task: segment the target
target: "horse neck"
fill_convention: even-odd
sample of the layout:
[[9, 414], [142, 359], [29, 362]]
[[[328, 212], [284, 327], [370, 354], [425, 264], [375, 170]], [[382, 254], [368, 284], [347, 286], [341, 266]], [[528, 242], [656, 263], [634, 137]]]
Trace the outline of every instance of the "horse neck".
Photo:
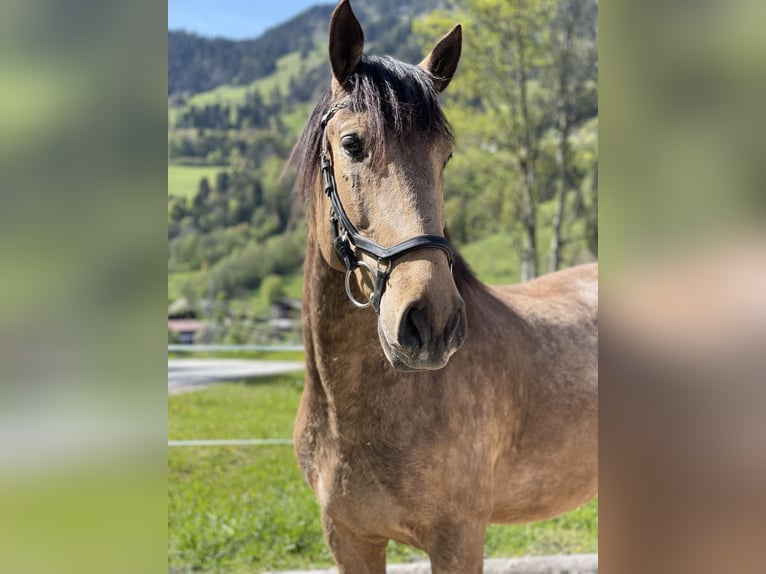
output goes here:
[[[442, 374], [433, 372], [413, 373], [397, 373], [385, 357], [377, 332], [377, 317], [372, 309], [357, 309], [347, 300], [343, 273], [331, 268], [324, 259], [309, 229], [309, 244], [304, 271], [303, 328], [307, 373], [301, 409], [310, 415], [314, 428], [342, 440], [343, 444], [375, 444], [382, 441], [388, 444], [411, 445], [427, 436], [443, 422], [443, 411], [448, 402]], [[432, 408], [422, 409], [427, 403]]]
[[391, 369], [384, 356], [377, 334], [377, 317], [372, 309], [356, 309], [346, 297], [343, 273], [331, 267], [325, 260], [319, 248], [315, 230], [312, 226], [309, 230], [308, 245], [304, 270], [303, 314], [303, 332], [308, 373], [321, 382], [323, 394], [356, 394], [362, 381], [368, 381], [372, 378], [384, 377]]

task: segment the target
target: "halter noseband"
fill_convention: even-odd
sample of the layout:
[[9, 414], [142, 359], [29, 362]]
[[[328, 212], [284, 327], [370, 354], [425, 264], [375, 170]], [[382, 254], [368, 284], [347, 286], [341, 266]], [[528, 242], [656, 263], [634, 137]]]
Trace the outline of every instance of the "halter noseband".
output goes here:
[[[386, 249], [374, 241], [361, 235], [349, 219], [343, 207], [338, 194], [331, 160], [329, 154], [329, 143], [326, 131], [327, 124], [338, 110], [348, 106], [344, 102], [333, 106], [321, 117], [320, 124], [323, 131], [323, 141], [320, 156], [320, 164], [324, 191], [331, 201], [330, 218], [334, 250], [346, 269], [345, 284], [347, 294], [351, 302], [359, 308], [366, 308], [370, 306], [379, 314], [381, 300], [392, 265], [392, 260], [414, 250], [426, 248], [437, 248], [445, 251], [451, 270], [453, 263], [453, 253], [449, 242], [445, 237], [433, 235], [421, 235], [406, 240]], [[356, 301], [350, 290], [350, 276], [357, 267], [363, 267], [374, 281], [373, 292], [368, 302]], [[357, 257], [355, 250], [368, 254], [377, 259], [377, 270], [373, 271], [370, 265]]]

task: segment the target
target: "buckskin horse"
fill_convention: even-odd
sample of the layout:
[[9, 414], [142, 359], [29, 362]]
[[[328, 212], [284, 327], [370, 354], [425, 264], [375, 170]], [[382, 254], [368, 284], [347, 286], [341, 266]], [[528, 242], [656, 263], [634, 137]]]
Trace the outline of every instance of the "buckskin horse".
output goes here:
[[597, 265], [583, 265], [512, 286], [490, 287], [476, 279], [444, 235], [443, 172], [452, 150], [452, 136], [437, 99], [453, 77], [461, 52], [461, 27], [456, 25], [418, 66], [363, 54], [363, 32], [347, 0], [342, 0], [332, 14], [329, 36], [332, 88], [318, 101], [292, 155], [299, 165], [298, 184], [307, 198], [309, 225], [304, 274], [303, 327], [307, 374], [294, 432], [296, 454], [303, 474], [319, 500], [325, 535], [341, 574], [384, 574], [386, 544], [392, 539], [428, 552], [434, 574], [482, 573], [484, 532], [488, 523], [519, 523], [550, 518], [586, 503], [597, 491]]

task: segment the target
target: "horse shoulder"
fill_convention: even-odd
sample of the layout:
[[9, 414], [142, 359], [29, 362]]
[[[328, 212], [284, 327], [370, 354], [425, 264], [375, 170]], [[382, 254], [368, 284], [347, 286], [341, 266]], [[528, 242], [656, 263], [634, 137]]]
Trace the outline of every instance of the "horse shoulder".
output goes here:
[[511, 285], [491, 287], [493, 294], [516, 312], [532, 330], [562, 327], [573, 327], [595, 332], [597, 327], [598, 311], [598, 264], [588, 264], [548, 274], [529, 281]]

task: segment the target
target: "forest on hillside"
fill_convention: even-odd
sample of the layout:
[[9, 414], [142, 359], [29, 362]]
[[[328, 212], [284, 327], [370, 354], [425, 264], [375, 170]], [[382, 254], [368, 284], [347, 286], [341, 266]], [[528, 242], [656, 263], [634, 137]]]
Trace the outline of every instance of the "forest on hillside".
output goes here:
[[[278, 58], [290, 53], [297, 52], [304, 56], [317, 46], [317, 40], [326, 34], [330, 16], [335, 6], [333, 2], [325, 2], [309, 9], [253, 39], [236, 41], [223, 38], [207, 38], [180, 30], [168, 31], [168, 95], [203, 92], [224, 84], [235, 85], [247, 85], [274, 72]], [[353, 9], [366, 24], [365, 34], [375, 53], [392, 55], [407, 62], [417, 57], [419, 47], [407, 24], [412, 17], [447, 5], [446, 0], [356, 0]]]
[[[456, 77], [443, 97], [443, 107], [457, 137], [454, 157], [445, 174], [445, 205], [450, 236], [480, 277], [491, 282], [513, 282], [598, 257], [598, 203], [597, 0], [444, 0], [390, 1], [357, 0], [352, 3], [364, 29], [368, 54], [391, 54], [415, 64], [455, 22], [462, 22], [464, 33], [463, 55]], [[286, 296], [299, 297], [305, 233], [300, 203], [293, 198], [294, 170], [282, 170], [315, 99], [330, 85], [327, 58], [327, 25], [332, 6], [317, 6], [252, 41], [201, 38], [184, 32], [169, 32], [168, 160], [174, 177], [205, 168], [205, 176], [173, 186], [168, 198], [168, 303], [204, 320], [208, 326], [200, 337], [205, 341], [235, 343], [264, 342], [274, 335], [260, 328], [272, 302]]]

